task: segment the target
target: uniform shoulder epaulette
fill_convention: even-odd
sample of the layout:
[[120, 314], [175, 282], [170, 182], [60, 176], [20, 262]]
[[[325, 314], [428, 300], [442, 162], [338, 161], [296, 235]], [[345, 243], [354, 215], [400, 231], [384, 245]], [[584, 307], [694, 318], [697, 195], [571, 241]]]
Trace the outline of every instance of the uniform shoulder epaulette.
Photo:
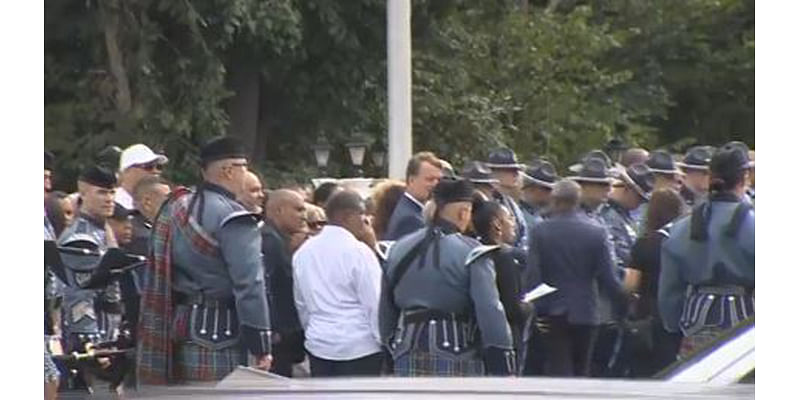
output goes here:
[[481, 245], [472, 249], [468, 255], [464, 265], [468, 266], [477, 260], [486, 255], [501, 249], [501, 246], [497, 245]]
[[237, 220], [241, 218], [249, 218], [253, 222], [257, 223], [258, 219], [257, 219], [256, 215], [251, 212], [244, 210], [240, 211], [235, 211], [223, 218], [220, 224], [220, 228], [224, 226], [232, 221]]
[[95, 237], [87, 233], [74, 233], [66, 238], [59, 244], [67, 247], [74, 247], [88, 249], [94, 249], [100, 247], [100, 243], [98, 243]]

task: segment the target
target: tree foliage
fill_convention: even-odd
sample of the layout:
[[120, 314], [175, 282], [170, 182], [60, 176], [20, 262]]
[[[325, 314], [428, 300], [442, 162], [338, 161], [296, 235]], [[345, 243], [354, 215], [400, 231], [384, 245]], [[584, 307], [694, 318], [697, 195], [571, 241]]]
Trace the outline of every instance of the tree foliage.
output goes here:
[[[310, 145], [323, 135], [336, 146], [330, 171], [347, 175], [349, 160], [342, 145], [356, 134], [386, 143], [386, 1], [307, 2], [292, 0], [50, 0], [45, 8], [45, 145], [59, 156], [57, 186], [70, 187], [76, 170], [104, 146], [143, 142], [170, 155], [169, 177], [181, 182], [195, 179], [197, 147], [206, 139], [219, 133], [242, 134], [270, 185], [315, 173]], [[562, 165], [615, 136], [651, 148], [666, 146], [679, 151], [692, 142], [717, 144], [735, 138], [754, 144], [754, 5], [752, 0], [687, 0], [678, 7], [669, 0], [510, 1], [416, 0], [412, 2], [414, 149], [431, 149], [458, 165], [469, 159], [482, 159], [492, 146], [511, 145], [524, 159], [543, 154]], [[242, 82], [235, 79], [239, 71], [256, 71]], [[242, 126], [256, 127], [250, 135], [240, 132]], [[239, 120], [249, 114], [249, 125]]]

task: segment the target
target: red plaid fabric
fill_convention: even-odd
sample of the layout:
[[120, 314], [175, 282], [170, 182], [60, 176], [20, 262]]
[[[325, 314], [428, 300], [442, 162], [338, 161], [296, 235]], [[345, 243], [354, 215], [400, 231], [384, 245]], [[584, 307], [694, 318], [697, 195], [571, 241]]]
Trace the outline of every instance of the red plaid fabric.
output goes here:
[[171, 238], [175, 233], [172, 227], [178, 227], [179, 233], [190, 239], [200, 253], [216, 256], [219, 251], [216, 241], [204, 232], [189, 213], [188, 207], [192, 192], [183, 186], [174, 190], [154, 222], [151, 240], [152, 245], [149, 261], [143, 272], [143, 285], [141, 289], [141, 307], [138, 328], [137, 361], [137, 373], [139, 382], [146, 384], [158, 384], [162, 385], [175, 382], [178, 377], [176, 373], [174, 340], [171, 336], [171, 325], [173, 317], [173, 304], [171, 294], [172, 281], [171, 248]]

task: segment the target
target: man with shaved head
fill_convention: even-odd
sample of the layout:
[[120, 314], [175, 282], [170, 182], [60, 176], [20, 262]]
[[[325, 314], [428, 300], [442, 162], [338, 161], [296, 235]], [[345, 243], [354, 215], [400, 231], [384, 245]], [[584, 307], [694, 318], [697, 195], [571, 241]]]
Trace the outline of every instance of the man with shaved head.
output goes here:
[[359, 194], [351, 190], [344, 190], [336, 193], [327, 201], [325, 209], [328, 221], [320, 233], [306, 241], [294, 255], [294, 286], [295, 302], [305, 333], [304, 347], [308, 351], [312, 377], [320, 377], [366, 375], [379, 375], [383, 360], [378, 331], [378, 306], [382, 271], [375, 253], [365, 242], [366, 237], [374, 236], [366, 211], [364, 201]]
[[242, 181], [241, 189], [236, 194], [237, 201], [238, 201], [249, 211], [255, 214], [260, 215], [262, 212], [262, 206], [264, 202], [265, 196], [261, 180], [257, 174], [251, 171], [247, 171]]
[[274, 359], [273, 372], [286, 377], [292, 377], [292, 365], [303, 361], [304, 356], [303, 343], [303, 333], [294, 303], [290, 240], [293, 235], [304, 230], [306, 210], [303, 197], [294, 190], [280, 189], [271, 192], [266, 206], [264, 224], [261, 230], [263, 261], [265, 271], [267, 296], [270, 302], [271, 318], [276, 334], [276, 342], [273, 348]]

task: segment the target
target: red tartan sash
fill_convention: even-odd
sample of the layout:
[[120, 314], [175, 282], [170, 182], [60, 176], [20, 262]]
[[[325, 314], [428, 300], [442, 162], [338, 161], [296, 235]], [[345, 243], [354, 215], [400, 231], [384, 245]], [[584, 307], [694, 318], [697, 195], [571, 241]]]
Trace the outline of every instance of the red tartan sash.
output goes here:
[[217, 241], [201, 228], [190, 212], [189, 207], [192, 197], [192, 192], [184, 186], [174, 189], [154, 222], [151, 241], [152, 245], [149, 261], [143, 273], [143, 285], [141, 289], [141, 307], [138, 327], [137, 360], [137, 373], [139, 382], [146, 384], [167, 384], [175, 381], [176, 375], [173, 363], [174, 357], [173, 339], [171, 335], [171, 325], [173, 317], [172, 286], [171, 242], [174, 232], [172, 227], [177, 227], [181, 235], [188, 239], [196, 251], [209, 256], [218, 256], [219, 250]]

